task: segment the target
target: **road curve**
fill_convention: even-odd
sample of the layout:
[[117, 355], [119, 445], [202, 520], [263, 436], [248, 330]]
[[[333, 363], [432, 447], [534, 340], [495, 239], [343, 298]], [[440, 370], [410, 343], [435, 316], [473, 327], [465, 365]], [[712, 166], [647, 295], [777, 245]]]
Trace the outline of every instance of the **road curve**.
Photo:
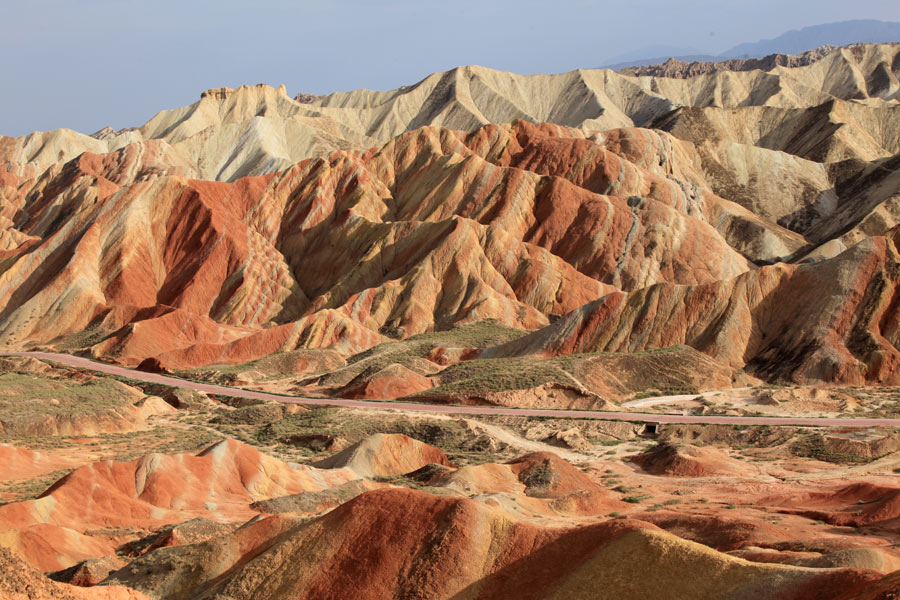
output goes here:
[[527, 417], [582, 418], [660, 423], [746, 425], [855, 427], [885, 426], [900, 427], [900, 419], [852, 418], [756, 417], [726, 416], [690, 416], [628, 412], [580, 410], [564, 410], [445, 405], [403, 402], [291, 397], [218, 385], [202, 383], [159, 374], [149, 373], [69, 355], [35, 351], [0, 353], [0, 356], [30, 357], [145, 382], [198, 391], [216, 395], [308, 405], [334, 406], [365, 409], [390, 409], [447, 414], [515, 416]]

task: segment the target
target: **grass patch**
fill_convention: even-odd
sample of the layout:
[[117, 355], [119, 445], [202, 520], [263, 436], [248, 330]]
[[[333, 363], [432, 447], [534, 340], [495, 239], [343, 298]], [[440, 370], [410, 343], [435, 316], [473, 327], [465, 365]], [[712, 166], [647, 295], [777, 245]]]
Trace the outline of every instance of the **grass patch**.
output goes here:
[[460, 362], [440, 372], [440, 376], [442, 384], [438, 387], [419, 393], [419, 395], [446, 394], [485, 393], [513, 390], [530, 389], [549, 383], [555, 383], [571, 386], [577, 386], [577, 380], [573, 379], [578, 356], [567, 356], [547, 359], [524, 357], [489, 359], [482, 359]]
[[120, 406], [136, 399], [123, 384], [108, 378], [99, 378], [81, 383], [55, 380], [38, 375], [9, 372], [0, 374], [0, 417], [12, 417], [38, 415], [65, 415], [91, 413]]
[[30, 479], [12, 482], [0, 483], [0, 491], [17, 495], [13, 501], [20, 501], [32, 499], [37, 497], [46, 490], [54, 483], [75, 469], [68, 468], [55, 471], [38, 476]]
[[827, 448], [824, 437], [818, 433], [803, 434], [789, 446], [791, 453], [797, 456], [815, 459], [825, 462], [838, 463], [863, 463], [868, 462], [860, 457], [834, 451]]

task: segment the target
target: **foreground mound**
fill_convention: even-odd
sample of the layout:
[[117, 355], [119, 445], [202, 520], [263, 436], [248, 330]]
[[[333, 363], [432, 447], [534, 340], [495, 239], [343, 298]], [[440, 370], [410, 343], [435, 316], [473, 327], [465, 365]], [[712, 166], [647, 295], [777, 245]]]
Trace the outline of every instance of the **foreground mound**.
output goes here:
[[185, 454], [167, 455], [151, 454], [130, 462], [99, 462], [79, 468], [61, 479], [36, 499], [0, 506], [0, 545], [12, 547], [31, 563], [44, 570], [63, 569], [86, 558], [112, 552], [116, 536], [93, 537], [91, 532], [104, 528], [149, 530], [199, 517], [223, 521], [244, 521], [258, 514], [249, 506], [255, 501], [307, 491], [317, 491], [355, 479], [356, 475], [344, 469], [323, 471], [308, 467], [295, 468], [232, 439], [217, 443], [197, 455]]
[[315, 463], [315, 467], [322, 469], [346, 468], [364, 478], [388, 477], [410, 473], [430, 464], [451, 465], [450, 461], [440, 449], [402, 434], [375, 434], [326, 459]]
[[600, 488], [585, 475], [571, 464], [553, 453], [549, 452], [536, 452], [525, 455], [507, 463], [513, 472], [526, 487], [526, 494], [537, 497], [558, 497], [586, 490], [599, 490]]
[[88, 589], [53, 582], [9, 551], [0, 546], [0, 598], [6, 600], [150, 600], [145, 594], [123, 587], [116, 586]]
[[[443, 498], [408, 490], [390, 489], [365, 493], [315, 521], [290, 526], [284, 521], [263, 520], [211, 543], [148, 554], [110, 577], [109, 583], [123, 582], [166, 599], [223, 597], [235, 600], [266, 600], [286, 597], [331, 599], [353, 597], [361, 600], [404, 597], [429, 598], [597, 598], [620, 599], [746, 598], [765, 590], [767, 599], [848, 598], [882, 576], [872, 571], [817, 569], [751, 563], [678, 538], [640, 521], [618, 520], [572, 529], [543, 528], [517, 521], [500, 511], [471, 500]], [[267, 526], [278, 537], [268, 544], [247, 545], [247, 555], [230, 555], [223, 549], [236, 547], [230, 537], [257, 535]], [[635, 565], [652, 576], [639, 576]], [[176, 571], [191, 577], [172, 577]]]
[[886, 523], [900, 519], [900, 488], [866, 483], [855, 483], [826, 491], [818, 491], [762, 499], [761, 503], [777, 507], [784, 507], [782, 511], [801, 515], [809, 518], [823, 521], [833, 525], [859, 527]]
[[641, 454], [635, 456], [631, 459], [647, 472], [656, 475], [683, 477], [702, 477], [718, 475], [735, 475], [747, 471], [739, 462], [729, 457], [721, 451], [713, 448], [705, 448], [684, 444], [664, 442]]
[[399, 364], [392, 364], [372, 374], [362, 373], [346, 386], [338, 391], [337, 395], [345, 398], [386, 399], [393, 399], [429, 389], [433, 386], [432, 382], [426, 377]]
[[613, 497], [609, 491], [596, 484], [575, 467], [555, 454], [548, 452], [537, 452], [523, 456], [505, 464], [488, 463], [463, 467], [454, 471], [438, 472], [423, 480], [428, 485], [445, 487], [455, 492], [483, 499], [495, 506], [500, 506], [511, 514], [532, 517], [542, 517], [559, 515], [576, 516], [594, 516], [627, 509], [629, 505]]
[[[30, 436], [73, 436], [132, 431], [145, 427], [147, 417], [169, 412], [173, 409], [158, 398], [146, 396], [141, 390], [110, 378], [102, 378], [75, 372], [53, 371], [49, 373], [8, 371], [0, 373], [0, 435], [23, 437]], [[25, 370], [17, 366], [16, 370]]]

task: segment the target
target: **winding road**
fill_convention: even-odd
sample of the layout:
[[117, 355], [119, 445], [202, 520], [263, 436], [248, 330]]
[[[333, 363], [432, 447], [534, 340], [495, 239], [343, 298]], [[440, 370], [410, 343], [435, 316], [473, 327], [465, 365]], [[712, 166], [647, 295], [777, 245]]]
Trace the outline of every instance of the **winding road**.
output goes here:
[[[889, 426], [900, 427], [900, 419], [856, 418], [762, 417], [650, 414], [645, 413], [583, 410], [518, 408], [509, 408], [490, 406], [467, 406], [385, 401], [294, 397], [198, 382], [160, 374], [149, 373], [115, 365], [96, 362], [86, 358], [62, 354], [32, 351], [0, 353], [0, 356], [12, 356], [29, 357], [144, 382], [192, 390], [217, 395], [307, 405], [333, 406], [364, 409], [388, 409], [445, 414], [567, 418], [611, 420], [652, 423], [795, 426], [852, 427]], [[667, 397], [658, 397], [654, 401], [665, 401]]]

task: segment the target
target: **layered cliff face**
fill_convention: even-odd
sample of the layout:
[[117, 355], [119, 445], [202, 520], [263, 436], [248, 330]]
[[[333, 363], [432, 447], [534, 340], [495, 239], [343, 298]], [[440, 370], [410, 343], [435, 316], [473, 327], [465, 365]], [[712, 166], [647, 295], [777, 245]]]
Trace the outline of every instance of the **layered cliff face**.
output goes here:
[[[734, 219], [757, 220], [751, 213], [661, 169], [643, 166], [670, 138], [638, 130], [612, 132], [593, 141], [576, 131], [521, 123], [487, 127], [468, 135], [440, 128], [427, 128], [401, 136], [377, 151], [338, 153], [326, 159], [310, 159], [276, 175], [241, 179], [233, 183], [199, 181], [172, 175], [132, 176], [147, 170], [147, 153], [125, 150], [112, 155], [84, 155], [22, 192], [16, 230], [24, 240], [10, 252], [3, 278], [2, 337], [9, 343], [46, 343], [88, 328], [98, 338], [93, 351], [134, 363], [171, 352], [205, 356], [208, 361], [253, 358], [279, 350], [336, 345], [351, 354], [379, 342], [385, 333], [399, 337], [487, 318], [525, 330], [547, 325], [549, 314], [563, 314], [616, 289], [634, 289], [657, 282], [700, 283], [736, 276], [748, 269], [749, 261], [708, 220], [728, 210]], [[775, 226], [772, 233], [793, 242], [790, 233]], [[623, 138], [630, 138], [629, 154], [621, 149]]]
[[897, 350], [894, 346], [895, 234], [888, 230], [900, 222], [898, 59], [897, 45], [865, 45], [834, 50], [800, 66], [736, 72], [725, 70], [686, 78], [634, 77], [601, 70], [526, 78], [469, 66], [390, 92], [356, 92], [294, 101], [283, 90], [262, 86], [211, 90], [189, 108], [162, 112], [141, 128], [86, 137], [66, 130], [0, 140], [0, 226], [0, 341], [10, 346], [58, 345], [135, 365], [149, 358], [168, 368], [240, 362], [299, 348], [331, 348], [348, 357], [385, 341], [487, 319], [535, 334], [482, 355], [557, 355], [577, 351], [637, 351], [675, 344], [689, 344], [727, 365], [768, 377], [846, 381], [894, 381]]

